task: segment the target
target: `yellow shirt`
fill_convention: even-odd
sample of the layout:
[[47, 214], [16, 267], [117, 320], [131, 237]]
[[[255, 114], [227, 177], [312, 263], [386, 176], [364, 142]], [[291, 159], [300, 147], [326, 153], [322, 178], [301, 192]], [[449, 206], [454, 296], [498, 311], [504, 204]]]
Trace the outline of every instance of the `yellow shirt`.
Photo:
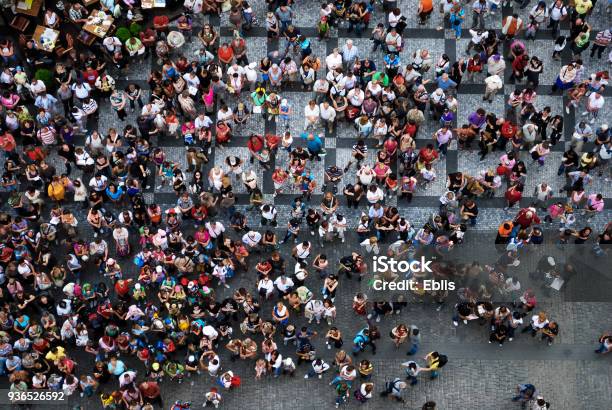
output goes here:
[[575, 0], [575, 8], [577, 13], [580, 14], [585, 14], [592, 8], [592, 4], [591, 0]]
[[63, 347], [59, 346], [56, 348], [57, 353], [54, 353], [54, 351], [49, 351], [45, 357], [46, 359], [54, 362], [61, 359], [66, 356], [65, 354], [65, 350]]

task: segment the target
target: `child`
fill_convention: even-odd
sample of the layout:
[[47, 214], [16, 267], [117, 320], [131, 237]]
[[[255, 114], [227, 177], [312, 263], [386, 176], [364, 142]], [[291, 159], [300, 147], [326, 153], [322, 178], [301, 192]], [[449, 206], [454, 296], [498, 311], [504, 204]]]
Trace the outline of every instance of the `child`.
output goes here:
[[564, 49], [567, 43], [566, 37], [561, 35], [562, 36], [557, 37], [557, 38], [554, 45], [554, 51], [552, 57], [552, 58], [556, 60], [560, 60], [560, 57], [561, 53]]
[[267, 368], [265, 360], [261, 359], [256, 360], [255, 370], [256, 374], [254, 379], [259, 380], [267, 373]]

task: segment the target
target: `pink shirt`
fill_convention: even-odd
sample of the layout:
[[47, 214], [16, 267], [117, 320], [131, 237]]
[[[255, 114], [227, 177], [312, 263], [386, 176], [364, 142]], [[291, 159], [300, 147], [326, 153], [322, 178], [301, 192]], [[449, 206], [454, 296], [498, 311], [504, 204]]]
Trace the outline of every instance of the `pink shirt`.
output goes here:
[[597, 194], [591, 194], [588, 198], [587, 204], [594, 210], [598, 212], [601, 212], [604, 208], [604, 202], [603, 198], [600, 200], [597, 199]]

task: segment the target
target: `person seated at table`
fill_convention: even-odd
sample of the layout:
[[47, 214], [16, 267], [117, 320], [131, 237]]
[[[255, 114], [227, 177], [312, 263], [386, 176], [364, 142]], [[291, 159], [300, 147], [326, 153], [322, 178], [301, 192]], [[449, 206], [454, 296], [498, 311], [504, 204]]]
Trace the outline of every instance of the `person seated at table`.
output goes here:
[[70, 20], [71, 20], [75, 23], [79, 24], [84, 23], [87, 21], [87, 11], [83, 5], [79, 3], [73, 3], [69, 9], [68, 13]]
[[153, 18], [153, 26], [154, 28], [160, 36], [164, 37], [168, 32], [169, 18], [165, 15], [158, 15]]
[[5, 64], [12, 63], [16, 63], [16, 58], [12, 41], [8, 39], [2, 39], [0, 42], [0, 54]]
[[51, 9], [47, 9], [44, 16], [44, 25], [51, 28], [56, 28], [59, 24], [60, 20], [58, 15]]
[[[26, 57], [26, 61], [30, 64], [35, 65], [51, 64], [53, 61], [49, 58], [45, 57], [44, 53], [36, 47], [35, 41], [31, 40], [26, 41], [26, 46], [24, 50], [24, 53]], [[4, 46], [0, 45], [0, 49], [4, 50]], [[3, 57], [4, 60], [4, 54]]]
[[101, 10], [107, 13], [111, 14], [116, 18], [118, 18], [121, 14], [121, 8], [119, 4], [117, 4], [115, 0], [101, 0], [100, 2]]

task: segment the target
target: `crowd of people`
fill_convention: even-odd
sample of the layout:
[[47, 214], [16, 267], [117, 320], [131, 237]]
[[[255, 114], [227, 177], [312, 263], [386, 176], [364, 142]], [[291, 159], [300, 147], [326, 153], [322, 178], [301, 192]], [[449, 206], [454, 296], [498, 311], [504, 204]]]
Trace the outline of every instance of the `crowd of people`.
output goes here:
[[[213, 380], [201, 404], [219, 407], [228, 391], [239, 388], [244, 378], [299, 376], [308, 379], [331, 379], [337, 408], [351, 400], [364, 403], [376, 396], [403, 401], [402, 393], [428, 373], [434, 380], [450, 358], [436, 350], [418, 357], [422, 334], [415, 324], [401, 323], [382, 333], [378, 323], [401, 312], [409, 302], [432, 301], [439, 311], [449, 301], [455, 304], [454, 327], [475, 320], [488, 327], [489, 342], [502, 345], [527, 332], [551, 345], [559, 333], [559, 323], [537, 306], [537, 297], [558, 289], [575, 275], [576, 267], [545, 255], [525, 286], [513, 272], [525, 255], [544, 242], [584, 244], [595, 257], [605, 256], [612, 239], [612, 221], [599, 222], [605, 208], [603, 193], [593, 189], [593, 181], [610, 181], [611, 130], [598, 114], [604, 105], [609, 72], [590, 69], [580, 55], [591, 46], [590, 56], [601, 58], [612, 38], [610, 29], [594, 33], [588, 21], [594, 5], [590, 0], [534, 4], [525, 22], [516, 13], [504, 17], [501, 30], [485, 29], [486, 16], [512, 4], [481, 0], [468, 4], [446, 0], [438, 8], [459, 40], [467, 9], [473, 16], [466, 56], [453, 61], [445, 54], [433, 55], [425, 46], [407, 38], [407, 17], [393, 1], [383, 0], [384, 21], [369, 21], [378, 3], [338, 0], [320, 5], [316, 39], [304, 35], [296, 25], [292, 1], [266, 0], [267, 14], [257, 17], [247, 1], [187, 0], [175, 24], [163, 13], [149, 19], [134, 1], [101, 0], [99, 8], [119, 21], [142, 22], [144, 29], [123, 41], [114, 32], [86, 47], [70, 34], [86, 21], [84, 4], [61, 2], [47, 8], [39, 24], [62, 29], [57, 53], [46, 52], [33, 40], [2, 39], [0, 146], [5, 156], [1, 185], [6, 197], [6, 212], [0, 213], [0, 374], [8, 377], [13, 391], [46, 389], [99, 397], [104, 408], [137, 410], [163, 406], [160, 385], [203, 377]], [[406, 259], [427, 255], [435, 259], [433, 273], [413, 273], [418, 288], [406, 297], [383, 303], [358, 292], [352, 299], [352, 319], [365, 323], [356, 334], [346, 334], [336, 322], [336, 292], [348, 281], [370, 277], [368, 256], [385, 252]], [[444, 257], [459, 247], [479, 221], [479, 206], [497, 196], [504, 196], [506, 213], [494, 241], [500, 256], [492, 263], [451, 263]], [[564, 123], [564, 115], [537, 100], [546, 59], [530, 41], [544, 27], [551, 28], [556, 60], [568, 45], [573, 57], [559, 72], [552, 91], [567, 98], [566, 113], [575, 112], [576, 125]], [[358, 355], [375, 354], [377, 341], [407, 348], [406, 374], [375, 387], [373, 362]], [[446, 191], [439, 199], [436, 212], [426, 221], [411, 221], [399, 211], [438, 179], [446, 179]], [[499, 165], [439, 174], [439, 165], [455, 142], [458, 150], [479, 149], [480, 161], [497, 156]], [[351, 161], [324, 167], [325, 139], [342, 127], [353, 133]], [[342, 26], [357, 36], [370, 35], [372, 50], [362, 50], [350, 39], [327, 55], [315, 55], [311, 43], [328, 39], [331, 28]], [[458, 119], [457, 89], [478, 78], [486, 84], [481, 106], [474, 106], [464, 123]], [[279, 46], [258, 61], [249, 62], [248, 32], [257, 24], [264, 25], [270, 42]], [[260, 168], [273, 180], [274, 196], [291, 195], [291, 209], [287, 219], [264, 195]], [[233, 35], [226, 43], [212, 23], [193, 30], [200, 15], [228, 13]], [[524, 192], [537, 167], [553, 167], [565, 182], [558, 194], [545, 179], [537, 181], [534, 192]], [[128, 76], [130, 66], [150, 57], [155, 63], [148, 78], [150, 94]], [[540, 410], [550, 406], [531, 384], [522, 384], [514, 400]], [[230, 150], [222, 163], [214, 163], [213, 150], [226, 148], [235, 136], [247, 136], [247, 159]], [[186, 147], [184, 161], [171, 160], [163, 148], [165, 138], [180, 138]], [[506, 66], [513, 70], [509, 82], [516, 85], [499, 114], [489, 105], [503, 93]], [[167, 186], [176, 193], [176, 204], [148, 202], [144, 194]], [[296, 108], [282, 94], [288, 85], [299, 85], [311, 98]], [[454, 279], [458, 293], [425, 290], [425, 279]], [[111, 106], [124, 128], [112, 128], [97, 119], [102, 106]], [[356, 246], [338, 261], [326, 255], [327, 245], [348, 242]], [[435, 10], [431, 0], [419, 0], [418, 24], [425, 24]], [[275, 121], [277, 134], [253, 134], [250, 123]], [[549, 154], [563, 142], [567, 126], [574, 131], [560, 163]], [[612, 336], [602, 335], [596, 354], [612, 350]], [[181, 46], [186, 40], [202, 44], [194, 55], [185, 55]], [[570, 37], [559, 36], [559, 21], [570, 20]], [[416, 141], [432, 123], [437, 130], [421, 145]], [[251, 372], [236, 371], [235, 360], [252, 362]], [[361, 209], [359, 221], [348, 221], [346, 209]], [[50, 69], [51, 79], [34, 75], [41, 66]], [[289, 159], [285, 165], [274, 160], [284, 150]], [[290, 128], [292, 118], [300, 118], [297, 135]], [[324, 168], [323, 181], [315, 179], [314, 168]], [[426, 402], [422, 409], [436, 410], [435, 402]], [[177, 401], [174, 408], [188, 408], [191, 404]], [[250, 286], [233, 286], [249, 277]], [[324, 357], [329, 348], [334, 361]], [[135, 124], [126, 120], [135, 112]]]

